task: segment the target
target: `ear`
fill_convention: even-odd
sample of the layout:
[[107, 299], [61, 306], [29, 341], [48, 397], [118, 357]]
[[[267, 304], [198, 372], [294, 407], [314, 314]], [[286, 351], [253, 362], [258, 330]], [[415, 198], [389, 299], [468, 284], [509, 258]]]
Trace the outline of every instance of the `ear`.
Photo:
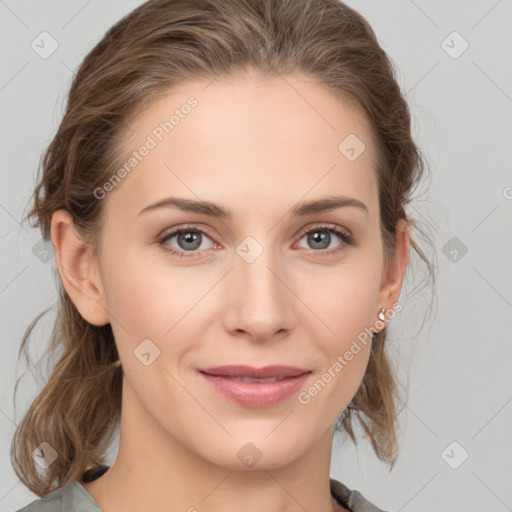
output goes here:
[[396, 231], [396, 245], [394, 253], [389, 263], [388, 268], [384, 269], [381, 282], [381, 287], [379, 292], [378, 305], [379, 310], [382, 308], [391, 309], [398, 300], [401, 292], [403, 280], [409, 259], [409, 243], [408, 224], [407, 220], [402, 218], [397, 222]]
[[76, 230], [72, 217], [68, 211], [62, 209], [54, 212], [51, 223], [51, 236], [60, 277], [65, 289], [83, 318], [88, 322], [97, 326], [101, 326], [110, 322], [105, 297], [97, 260], [93, 253], [93, 247], [83, 241]]

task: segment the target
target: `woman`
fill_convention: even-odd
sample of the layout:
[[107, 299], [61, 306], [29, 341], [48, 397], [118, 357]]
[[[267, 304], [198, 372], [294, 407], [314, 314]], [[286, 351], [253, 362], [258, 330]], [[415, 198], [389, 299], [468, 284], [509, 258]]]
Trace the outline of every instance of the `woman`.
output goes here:
[[[52, 375], [20, 424], [12, 443], [12, 463], [21, 481], [40, 497], [22, 511], [65, 510], [114, 512], [118, 510], [259, 511], [381, 511], [360, 493], [329, 477], [333, 434], [340, 429], [356, 441], [352, 423], [358, 418], [379, 458], [393, 466], [396, 459], [396, 384], [385, 346], [387, 324], [400, 308], [399, 298], [411, 247], [431, 266], [409, 234], [414, 222], [404, 213], [413, 187], [422, 177], [423, 161], [410, 133], [410, 114], [387, 57], [364, 18], [338, 0], [149, 0], [117, 23], [85, 58], [72, 83], [66, 113], [47, 151], [29, 215], [54, 247], [59, 276], [60, 306], [50, 348], [61, 351]], [[112, 466], [104, 465], [106, 449], [118, 424], [120, 428], [119, 450]]]

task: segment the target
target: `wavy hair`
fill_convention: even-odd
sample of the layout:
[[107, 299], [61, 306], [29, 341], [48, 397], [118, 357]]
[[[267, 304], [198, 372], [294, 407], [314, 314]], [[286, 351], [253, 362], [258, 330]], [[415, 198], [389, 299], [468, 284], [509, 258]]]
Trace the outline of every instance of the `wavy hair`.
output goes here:
[[[51, 217], [58, 208], [69, 211], [82, 238], [97, 250], [102, 226], [102, 201], [96, 200], [92, 192], [103, 185], [124, 162], [123, 145], [130, 122], [148, 104], [184, 81], [230, 76], [253, 68], [267, 77], [297, 72], [310, 76], [358, 108], [370, 123], [378, 155], [375, 171], [379, 186], [380, 224], [386, 262], [395, 249], [396, 223], [402, 217], [421, 234], [416, 222], [404, 211], [428, 166], [412, 137], [410, 112], [396, 77], [394, 66], [378, 42], [373, 29], [359, 13], [338, 0], [148, 0], [117, 22], [84, 58], [70, 86], [65, 112], [57, 131], [41, 159], [38, 178], [27, 217], [33, 227], [40, 227], [44, 240], [51, 241]], [[105, 461], [105, 454], [121, 414], [122, 367], [115, 363], [118, 357], [111, 324], [99, 327], [90, 324], [83, 318], [57, 278], [59, 293], [56, 315], [46, 356], [56, 359], [48, 379], [18, 425], [11, 443], [11, 464], [24, 485], [41, 497], [73, 480], [83, 478]], [[398, 455], [397, 420], [399, 405], [397, 374], [386, 350], [386, 329], [374, 334], [369, 362], [359, 389], [335, 426], [335, 431], [345, 431], [357, 445], [353, 420], [358, 419], [378, 458], [394, 467]], [[36, 468], [31, 452], [45, 441], [59, 454], [43, 473]], [[410, 234], [410, 244], [425, 264], [434, 282], [433, 265]], [[24, 351], [33, 328], [46, 310], [27, 327], [18, 356]]]

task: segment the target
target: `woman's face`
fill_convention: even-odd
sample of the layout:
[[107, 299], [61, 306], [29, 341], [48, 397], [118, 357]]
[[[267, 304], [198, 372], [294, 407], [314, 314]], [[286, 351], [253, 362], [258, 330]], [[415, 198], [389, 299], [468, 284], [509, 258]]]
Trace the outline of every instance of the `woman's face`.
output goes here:
[[[369, 128], [361, 114], [306, 77], [296, 75], [283, 78], [243, 78], [186, 84], [151, 104], [133, 123], [127, 142], [126, 168], [94, 194], [104, 203], [105, 223], [102, 235], [103, 248], [99, 263], [102, 291], [125, 374], [123, 414], [137, 414], [147, 433], [170, 438], [207, 461], [230, 468], [244, 468], [251, 455], [261, 468], [282, 465], [298, 457], [328, 435], [331, 440], [333, 423], [351, 401], [362, 381], [369, 360], [371, 339], [364, 331], [375, 325], [380, 307], [390, 308], [398, 297], [395, 288], [389, 289], [379, 225], [379, 208], [374, 145]], [[245, 365], [257, 368], [281, 364], [309, 371], [287, 397], [276, 398], [272, 384], [266, 386], [270, 396], [258, 394], [262, 383], [249, 383], [250, 390], [236, 392], [234, 378], [208, 378], [200, 371], [226, 365]], [[353, 203], [328, 209], [320, 207], [327, 198], [339, 200], [343, 196]], [[179, 208], [170, 198], [193, 204], [207, 202], [211, 207]], [[230, 396], [220, 392], [213, 382], [223, 382], [232, 391]], [[166, 206], [150, 207], [168, 200]]]

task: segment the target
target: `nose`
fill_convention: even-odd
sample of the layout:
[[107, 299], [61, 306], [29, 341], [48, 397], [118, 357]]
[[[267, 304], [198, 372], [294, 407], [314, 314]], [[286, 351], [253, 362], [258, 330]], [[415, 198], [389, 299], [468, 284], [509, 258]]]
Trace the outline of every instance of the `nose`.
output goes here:
[[246, 333], [255, 340], [260, 341], [269, 340], [292, 330], [295, 325], [294, 303], [297, 301], [287, 282], [289, 278], [282, 262], [277, 262], [272, 250], [266, 248], [253, 262], [250, 258], [246, 258], [243, 251], [234, 255], [234, 267], [225, 281], [226, 310], [224, 312], [225, 326], [228, 331], [234, 333]]

